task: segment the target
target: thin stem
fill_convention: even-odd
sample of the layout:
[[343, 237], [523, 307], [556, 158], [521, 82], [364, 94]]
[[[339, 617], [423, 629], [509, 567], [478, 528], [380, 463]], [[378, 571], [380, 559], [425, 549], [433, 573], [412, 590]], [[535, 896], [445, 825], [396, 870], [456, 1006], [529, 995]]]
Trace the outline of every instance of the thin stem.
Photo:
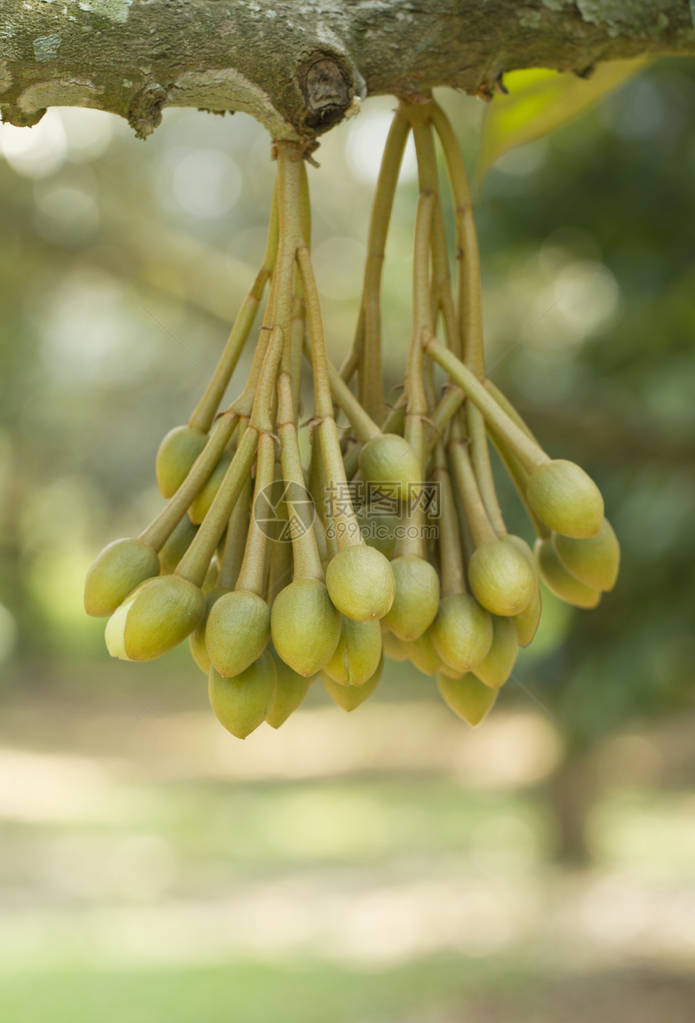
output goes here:
[[405, 433], [406, 438], [417, 455], [420, 465], [424, 466], [424, 442], [425, 436], [423, 418], [427, 416], [428, 406], [423, 380], [423, 335], [430, 329], [429, 290], [429, 244], [434, 196], [430, 193], [420, 195], [416, 219], [413, 265], [413, 328], [407, 364], [405, 381], [407, 406]]
[[413, 133], [416, 149], [420, 192], [425, 194], [432, 193], [435, 197], [431, 225], [432, 270], [431, 325], [434, 331], [437, 314], [441, 310], [447, 342], [456, 353], [460, 354], [459, 327], [451, 291], [449, 264], [439, 185], [439, 179], [432, 127], [430, 118], [436, 104], [432, 101], [426, 104], [412, 104], [401, 101], [401, 109], [413, 122]]
[[217, 583], [218, 589], [231, 589], [235, 587], [243, 559], [245, 543], [246, 531], [249, 519], [249, 509], [252, 481], [247, 479], [239, 498], [232, 511], [227, 527], [227, 532]]
[[460, 430], [452, 428], [452, 436], [448, 447], [451, 470], [464, 507], [466, 519], [475, 548], [496, 539], [496, 534], [491, 525], [479, 490], [468, 450], [468, 443], [460, 434]]
[[259, 376], [258, 385], [248, 425], [240, 437], [236, 452], [207, 513], [193, 541], [176, 569], [178, 574], [200, 586], [203, 580], [211, 559], [251, 470], [256, 452], [259, 434], [270, 432], [272, 424], [270, 412], [272, 407], [275, 382], [282, 350], [282, 330], [276, 326], [271, 332], [268, 347]]
[[358, 314], [358, 318], [353, 343], [349, 351], [345, 357], [339, 371], [342, 378], [348, 385], [358, 369], [362, 358], [362, 350], [364, 342], [365, 323], [364, 310], [361, 306]]
[[544, 538], [550, 537], [551, 531], [535, 515], [529, 506], [526, 494], [526, 489], [529, 475], [494, 429], [488, 428], [491, 439], [513, 483], [530, 521], [537, 536]]
[[433, 478], [439, 485], [440, 514], [439, 519], [439, 554], [442, 598], [466, 592], [465, 577], [457, 515], [453, 497], [451, 482], [444, 453], [441, 445], [437, 445], [434, 455], [434, 463]]
[[433, 449], [436, 444], [443, 436], [449, 422], [461, 406], [466, 396], [465, 391], [456, 385], [448, 385], [429, 418], [432, 431], [429, 443], [429, 451]]
[[460, 332], [463, 340], [463, 358], [467, 365], [479, 376], [484, 376], [484, 363], [479, 252], [469, 185], [464, 162], [454, 131], [444, 111], [435, 103], [432, 110], [432, 120], [441, 142], [455, 203], [457, 247]]
[[333, 522], [340, 548], [361, 544], [363, 540], [350, 498], [333, 411], [328, 364], [319, 300], [309, 252], [305, 246], [299, 246], [297, 257], [305, 294], [308, 327], [310, 339], [314, 382], [314, 413], [318, 423], [317, 427], [323, 468]]
[[[290, 520], [294, 517], [302, 524], [302, 508], [295, 508], [292, 502], [290, 489], [286, 484], [294, 484], [300, 495], [306, 493], [305, 480], [300, 457], [291, 391], [291, 383], [287, 374], [281, 373], [278, 379], [278, 421], [277, 430], [280, 438], [282, 475], [286, 488], [285, 499]], [[304, 578], [322, 580], [324, 576], [318, 548], [312, 524], [309, 528], [302, 530], [293, 530], [291, 534], [295, 580]]]
[[368, 237], [361, 308], [364, 314], [364, 337], [361, 346], [360, 379], [360, 402], [373, 419], [380, 420], [383, 415], [382, 356], [380, 292], [386, 240], [390, 222], [395, 192], [406, 142], [410, 128], [408, 121], [402, 116], [400, 108], [393, 118], [385, 144], [374, 195]]
[[302, 158], [300, 162], [299, 203], [300, 234], [303, 241], [310, 249], [311, 246], [312, 222], [311, 210], [310, 193], [306, 165], [306, 161]]
[[240, 439], [237, 449], [210, 507], [193, 541], [176, 568], [176, 574], [192, 582], [197, 586], [201, 586], [206, 574], [208, 566], [242, 490], [247, 477], [251, 470], [256, 452], [258, 433], [253, 429], [247, 429]]
[[151, 523], [141, 533], [139, 538], [157, 551], [159, 551], [205, 484], [219, 461], [238, 423], [238, 416], [229, 412], [221, 415], [210, 434], [204, 449], [195, 461], [188, 474], [175, 493]]
[[[382, 434], [381, 430], [368, 414], [355, 396], [341, 377], [339, 372], [328, 359], [327, 364], [330, 388], [333, 400], [344, 412], [359, 441], [364, 443]], [[311, 345], [307, 337], [304, 344], [306, 356], [311, 363], [312, 357]]]
[[284, 540], [273, 540], [270, 545], [269, 566], [267, 592], [267, 602], [270, 606], [281, 590], [292, 580], [292, 546]]
[[513, 405], [500, 389], [490, 380], [486, 377], [484, 384], [487, 389], [506, 413], [534, 442], [538, 443], [536, 437]]
[[273, 197], [264, 261], [251, 289], [240, 308], [217, 365], [201, 397], [189, 419], [189, 425], [204, 432], [208, 431], [233, 373], [252, 327], [267, 283], [272, 274], [278, 247], [278, 221], [276, 196]]
[[407, 402], [405, 393], [402, 393], [393, 408], [390, 409], [383, 423], [382, 428], [382, 433], [395, 433], [402, 434], [404, 430]]
[[[290, 334], [290, 343], [288, 347], [288, 370], [291, 382], [292, 400], [295, 418], [298, 414], [301, 394], [301, 376], [303, 352], [303, 346], [306, 332], [305, 309], [302, 294], [295, 294]], [[301, 291], [301, 282], [297, 281], [296, 286]]]
[[425, 349], [428, 353], [466, 393], [472, 402], [479, 408], [485, 419], [505, 440], [528, 471], [532, 471], [549, 460], [545, 453], [500, 407], [471, 370], [443, 345], [431, 336], [425, 342]]
[[285, 337], [289, 337], [293, 303], [295, 266], [295, 253], [302, 240], [302, 192], [306, 182], [303, 157], [300, 147], [296, 143], [276, 142], [278, 170], [278, 210], [280, 238], [278, 255], [277, 290], [275, 298], [274, 323], [279, 324]]
[[465, 412], [471, 449], [470, 454], [480, 493], [490, 523], [499, 536], [504, 536], [507, 532], [497, 496], [489, 454], [488, 440], [483, 417], [479, 409], [469, 402], [465, 406]]
[[[267, 537], [265, 532], [260, 528], [252, 511], [249, 523], [244, 555], [235, 588], [263, 595], [265, 588]], [[265, 489], [271, 486], [274, 478], [275, 462], [275, 441], [270, 433], [262, 433], [258, 439], [255, 483], [252, 502], [252, 510]]]

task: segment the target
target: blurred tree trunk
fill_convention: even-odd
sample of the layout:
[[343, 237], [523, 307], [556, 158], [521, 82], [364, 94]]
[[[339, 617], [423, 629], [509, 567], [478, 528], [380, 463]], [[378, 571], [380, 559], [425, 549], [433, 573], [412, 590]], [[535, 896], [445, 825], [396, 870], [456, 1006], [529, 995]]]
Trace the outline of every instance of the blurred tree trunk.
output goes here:
[[590, 812], [599, 795], [600, 785], [595, 759], [595, 750], [569, 746], [564, 757], [550, 779], [547, 788], [547, 799], [555, 831], [553, 855], [558, 862], [573, 866], [587, 866], [592, 858], [587, 829]]
[[688, 2], [675, 0], [528, 0], [522, 5], [514, 0], [357, 0], [328, 4], [321, 0], [236, 0], [232, 5], [203, 0], [86, 0], [82, 2], [28, 4], [22, 0], [0, 0], [0, 107], [3, 119], [19, 125], [35, 123], [50, 105], [82, 105], [119, 113], [144, 137], [158, 125], [163, 106], [186, 106], [221, 111], [247, 111], [264, 123], [275, 137], [311, 139], [345, 117], [365, 95], [381, 93], [415, 95], [440, 84], [490, 96], [505, 72], [522, 67], [549, 67], [587, 75], [598, 61], [646, 55], [695, 53], [695, 32]]

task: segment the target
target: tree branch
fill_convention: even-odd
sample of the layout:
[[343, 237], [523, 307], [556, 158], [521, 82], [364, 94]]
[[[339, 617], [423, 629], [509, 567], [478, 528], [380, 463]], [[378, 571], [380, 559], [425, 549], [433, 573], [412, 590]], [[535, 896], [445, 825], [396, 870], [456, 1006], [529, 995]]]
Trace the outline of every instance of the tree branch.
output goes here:
[[197, 107], [218, 112], [241, 110], [253, 114], [275, 137], [311, 139], [342, 119], [367, 94], [415, 94], [442, 84], [490, 96], [504, 71], [539, 65], [586, 75], [598, 61], [642, 55], [695, 54], [695, 32], [687, 0], [474, 0], [213, 0], [0, 0], [0, 109], [4, 120], [17, 125], [35, 124], [49, 105], [81, 105], [113, 112], [126, 118], [139, 136], [146, 137], [159, 124], [163, 106]]

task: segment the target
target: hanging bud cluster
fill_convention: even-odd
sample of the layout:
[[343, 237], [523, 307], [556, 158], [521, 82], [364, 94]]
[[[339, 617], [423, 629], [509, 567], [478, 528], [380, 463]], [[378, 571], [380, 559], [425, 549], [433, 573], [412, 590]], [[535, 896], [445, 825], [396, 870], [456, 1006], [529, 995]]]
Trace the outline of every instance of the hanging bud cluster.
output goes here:
[[[541, 616], [540, 579], [568, 604], [593, 608], [616, 581], [620, 551], [596, 485], [577, 464], [547, 456], [513, 407], [485, 375], [477, 243], [464, 164], [451, 126], [436, 102], [400, 103], [387, 138], [371, 218], [363, 291], [353, 345], [339, 369], [328, 360], [310, 252], [310, 217], [305, 161], [297, 143], [276, 143], [277, 177], [264, 264], [239, 312], [214, 373], [188, 422], [165, 435], [156, 458], [156, 477], [166, 505], [138, 537], [113, 541], [99, 555], [86, 576], [85, 605], [88, 614], [107, 617], [106, 644], [113, 657], [151, 661], [187, 638], [194, 661], [208, 677], [210, 703], [221, 724], [242, 739], [265, 720], [277, 729], [299, 705], [314, 679], [348, 712], [363, 703], [379, 683], [384, 657], [409, 662], [436, 682], [446, 704], [472, 725], [481, 722], [512, 672], [519, 648], [532, 641]], [[420, 176], [413, 259], [413, 324], [402, 392], [394, 407], [387, 407], [383, 395], [380, 296], [381, 272], [395, 189], [406, 140], [413, 134]], [[490, 442], [515, 484], [537, 535], [535, 553], [522, 538], [508, 534], [492, 478]], [[456, 217], [455, 280], [451, 280], [436, 154], [438, 138]], [[249, 379], [238, 397], [220, 413], [221, 401], [262, 308]], [[313, 387], [311, 419], [302, 424], [302, 387], [306, 377]]]

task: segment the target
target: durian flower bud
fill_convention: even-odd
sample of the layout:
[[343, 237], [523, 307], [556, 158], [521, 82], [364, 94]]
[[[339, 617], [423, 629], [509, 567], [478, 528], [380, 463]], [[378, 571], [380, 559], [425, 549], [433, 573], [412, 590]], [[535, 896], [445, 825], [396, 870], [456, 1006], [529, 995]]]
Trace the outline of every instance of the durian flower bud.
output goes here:
[[526, 495], [531, 511], [551, 529], [563, 535], [578, 538], [594, 537], [600, 530], [604, 515], [603, 499], [597, 486], [581, 467], [568, 460], [558, 459], [546, 462], [534, 470], [528, 480]]
[[265, 600], [256, 593], [245, 590], [233, 590], [223, 594], [212, 604], [205, 629], [205, 644], [211, 664], [220, 675], [229, 678], [236, 677], [258, 659], [270, 640], [270, 610]]
[[535, 571], [525, 556], [514, 543], [504, 539], [497, 539], [481, 545], [474, 552], [469, 562], [468, 571], [469, 584], [473, 594], [480, 605], [493, 614], [503, 616], [514, 616], [524, 610], [532, 600], [537, 584]]
[[395, 580], [395, 595], [393, 603], [383, 621], [396, 637], [404, 641], [412, 641], [424, 633], [433, 622], [439, 605], [440, 591], [439, 577], [433, 566], [425, 560], [415, 555], [404, 555], [392, 560], [391, 565]]
[[376, 621], [360, 622], [343, 619], [341, 636], [335, 651], [323, 669], [323, 674], [339, 684], [359, 686], [365, 683], [372, 677], [380, 662], [382, 655], [381, 625]]
[[409, 660], [408, 645], [399, 639], [385, 627], [382, 618], [382, 644], [384, 657], [397, 662], [403, 662]]
[[168, 575], [147, 580], [121, 604], [107, 622], [105, 636], [107, 648], [111, 656], [123, 659], [141, 661], [155, 659], [174, 647], [191, 633], [203, 618], [205, 611], [205, 598], [199, 588], [189, 581], [177, 575]]
[[211, 664], [205, 641], [205, 631], [210, 609], [218, 598], [229, 591], [223, 588], [215, 587], [209, 591], [204, 593], [206, 604], [205, 614], [196, 628], [189, 637], [189, 646], [190, 652], [196, 664], [207, 677], [210, 670]]
[[604, 519], [599, 532], [595, 537], [584, 539], [577, 539], [554, 534], [552, 538], [554, 548], [564, 567], [576, 578], [585, 585], [595, 590], [610, 591], [614, 586], [618, 575], [620, 560], [620, 546], [614, 531], [607, 519]]
[[359, 464], [364, 480], [377, 488], [395, 496], [402, 500], [407, 498], [407, 489], [410, 485], [422, 483], [422, 474], [416, 453], [406, 439], [396, 434], [383, 434], [368, 441], [360, 451]]
[[210, 660], [205, 643], [205, 633], [204, 624], [202, 623], [189, 635], [189, 650], [194, 661], [204, 675], [208, 676], [211, 666]]
[[459, 673], [463, 673], [475, 668], [487, 655], [493, 639], [493, 624], [490, 614], [469, 594], [455, 594], [441, 599], [437, 615], [429, 631], [435, 651], [441, 660]]
[[540, 575], [543, 581], [554, 594], [565, 602], [579, 608], [591, 609], [597, 606], [601, 598], [601, 591], [591, 588], [582, 583], [566, 569], [560, 560], [551, 540], [547, 539], [543, 540], [539, 539], [536, 543], [536, 554]]
[[137, 538], [124, 538], [109, 543], [100, 553], [90, 567], [85, 581], [84, 598], [84, 608], [90, 616], [103, 617], [111, 615], [128, 596], [146, 579], [159, 575], [160, 567], [159, 559], [155, 550]]
[[417, 639], [403, 644], [408, 658], [415, 668], [427, 677], [433, 678], [441, 668], [442, 662], [435, 649], [432, 639], [432, 627]]
[[475, 667], [474, 673], [478, 679], [486, 685], [494, 689], [500, 688], [508, 679], [515, 664], [518, 652], [518, 644], [516, 627], [514, 619], [500, 617], [493, 617], [493, 637], [490, 649], [484, 660]]
[[349, 686], [337, 683], [324, 674], [321, 675], [321, 680], [325, 690], [340, 707], [347, 712], [353, 711], [370, 697], [377, 687], [381, 678], [383, 663], [383, 658], [372, 677], [359, 686]]
[[211, 706], [220, 724], [237, 738], [244, 739], [264, 721], [270, 705], [276, 684], [276, 669], [274, 660], [269, 650], [265, 650], [257, 660], [236, 677], [224, 678], [211, 667], [209, 675], [208, 693]]
[[204, 448], [208, 439], [206, 433], [186, 425], [173, 427], [162, 439], [157, 453], [155, 467], [158, 486], [163, 497], [168, 498], [174, 494], [189, 472], [193, 464]]
[[273, 657], [276, 671], [276, 680], [265, 717], [266, 722], [274, 728], [279, 728], [296, 709], [300, 706], [315, 678], [306, 678], [295, 672], [274, 653]]
[[231, 455], [224, 453], [220, 459], [206, 482], [189, 508], [188, 514], [192, 522], [198, 525], [202, 523], [214, 499], [232, 460]]
[[361, 544], [348, 547], [334, 555], [326, 568], [326, 584], [332, 602], [345, 617], [358, 621], [380, 620], [391, 608], [395, 594], [395, 581], [390, 562], [375, 548]]
[[447, 705], [456, 715], [473, 727], [481, 723], [496, 701], [498, 690], [490, 688], [482, 683], [470, 672], [458, 678], [452, 678], [441, 674], [437, 675], [437, 683], [440, 694]]
[[331, 601], [325, 584], [315, 579], [297, 579], [281, 590], [273, 602], [271, 610], [271, 634], [276, 653], [293, 671], [304, 677], [313, 677], [322, 669], [334, 652], [339, 641], [341, 632], [341, 617]]
[[540, 590], [540, 586], [537, 582], [533, 597], [527, 608], [518, 614], [513, 618], [518, 644], [523, 647], [527, 647], [532, 641], [535, 636], [540, 622], [542, 610], [542, 603]]

